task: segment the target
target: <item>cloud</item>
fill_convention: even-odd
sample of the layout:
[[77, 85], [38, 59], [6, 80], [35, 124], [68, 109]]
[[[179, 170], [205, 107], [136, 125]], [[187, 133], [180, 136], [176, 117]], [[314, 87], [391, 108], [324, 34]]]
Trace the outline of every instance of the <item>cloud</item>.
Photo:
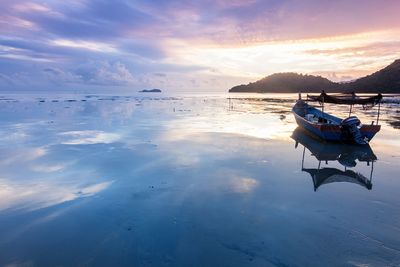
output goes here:
[[0, 73], [0, 86], [1, 84], [6, 85], [12, 85], [14, 84], [14, 80], [7, 75]]
[[[277, 71], [300, 71], [304, 72], [323, 71], [340, 72], [362, 62], [361, 58], [378, 61], [374, 64], [368, 64], [364, 69], [373, 70], [388, 63], [398, 56], [400, 24], [398, 17], [400, 2], [388, 0], [341, 1], [315, 0], [294, 1], [290, 0], [210, 0], [200, 1], [156, 0], [152, 1], [102, 0], [94, 1], [72, 0], [67, 3], [47, 0], [3, 0], [0, 12], [0, 71], [3, 88], [18, 83], [18, 88], [27, 89], [49, 88], [56, 83], [62, 88], [70, 88], [71, 83], [85, 86], [100, 85], [111, 86], [137, 86], [155, 83], [171, 88], [176, 85], [189, 88], [209, 81], [212, 75], [221, 77], [240, 77], [242, 82], [249, 82], [241, 78], [258, 78]], [[216, 69], [214, 73], [203, 79], [195, 76], [210, 69]], [[354, 36], [364, 34], [368, 42], [358, 40], [354, 41]], [[337, 39], [350, 40], [344, 44], [335, 43]], [[327, 41], [333, 44], [327, 47], [319, 45]], [[166, 73], [168, 77], [157, 76], [153, 73]], [[27, 76], [28, 83], [17, 81]], [[344, 76], [355, 76], [355, 73], [343, 73]], [[320, 62], [319, 66], [308, 62]], [[244, 54], [242, 48], [249, 49]]]
[[[252, 0], [242, 1], [203, 1], [199, 2], [187, 1], [136, 1], [134, 4], [123, 0], [110, 1], [101, 0], [99, 1], [78, 1], [79, 5], [72, 8], [56, 2], [41, 3], [34, 1], [18, 2], [14, 5], [9, 3], [5, 13], [38, 26], [41, 30], [41, 35], [49, 35], [62, 37], [68, 39], [114, 40], [128, 37], [129, 39], [148, 38], [157, 41], [157, 37], [185, 39], [200, 39], [215, 42], [233, 43], [242, 42], [248, 43], [252, 42], [301, 39], [349, 34], [374, 30], [382, 30], [387, 29], [389, 25], [398, 27], [397, 12], [400, 8], [400, 4], [396, 1], [388, 1], [384, 2], [369, 0], [361, 2], [321, 1], [308, 0], [304, 1], [277, 0], [261, 1]], [[36, 12], [26, 12], [32, 10]]]
[[61, 39], [51, 40], [51, 44], [56, 46], [67, 47], [71, 48], [89, 50], [98, 52], [109, 53], [116, 52], [116, 49], [110, 45], [104, 43], [94, 42], [85, 41], [73, 40]]
[[52, 82], [57, 84], [70, 83], [82, 83], [83, 81], [83, 77], [73, 73], [72, 72], [64, 71], [60, 69], [52, 67], [48, 67], [42, 70], [47, 79]]
[[134, 77], [124, 64], [120, 62], [111, 63], [107, 61], [102, 61], [88, 64], [77, 69], [77, 73], [82, 77], [84, 81], [91, 84], [108, 85], [125, 85], [136, 82], [135, 81]]
[[44, 74], [46, 75], [47, 79], [55, 83], [77, 83], [93, 85], [112, 86], [121, 86], [125, 85], [134, 84], [136, 81], [132, 74], [123, 63], [119, 62], [111, 63], [107, 61], [103, 61], [99, 62], [92, 62], [79, 66], [76, 68], [68, 71], [62, 70], [58, 68], [52, 67], [48, 67], [43, 70]]
[[314, 55], [333, 56], [356, 57], [364, 57], [362, 58], [371, 57], [381, 57], [385, 56], [392, 55], [397, 52], [400, 47], [400, 41], [391, 41], [387, 42], [374, 42], [374, 43], [362, 46], [356, 46], [344, 47], [328, 49], [312, 49], [305, 52]]
[[358, 72], [356, 76], [351, 76], [347, 74], [350, 73], [354, 73], [354, 70], [349, 69], [349, 70], [344, 71], [340, 72], [332, 71], [319, 71], [310, 73], [310, 74], [315, 75], [321, 76], [327, 78], [332, 81], [337, 82], [350, 81], [356, 78], [357, 77], [366, 75], [369, 72], [364, 72], [362, 71]]
[[11, 8], [14, 10], [18, 13], [26, 14], [35, 13], [39, 13], [45, 14], [50, 16], [63, 17], [65, 16], [62, 13], [54, 11], [45, 4], [43, 4], [32, 2], [24, 2], [22, 3], [17, 3]]

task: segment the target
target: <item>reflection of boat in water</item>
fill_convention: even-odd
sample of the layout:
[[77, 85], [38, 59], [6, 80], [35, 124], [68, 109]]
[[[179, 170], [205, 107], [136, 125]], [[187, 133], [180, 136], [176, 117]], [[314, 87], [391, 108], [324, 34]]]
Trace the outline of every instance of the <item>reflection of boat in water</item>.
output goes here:
[[[348, 182], [358, 184], [370, 190], [372, 187], [372, 183], [373, 165], [377, 158], [369, 145], [360, 146], [348, 144], [339, 144], [323, 142], [313, 138], [299, 127], [293, 132], [292, 137], [296, 142], [296, 149], [299, 143], [304, 146], [302, 160], [302, 170], [310, 174], [312, 178], [315, 192], [320, 185], [337, 182]], [[304, 161], [305, 151], [306, 147], [310, 151], [312, 156], [313, 156], [319, 161], [318, 168], [304, 168]], [[364, 162], [371, 167], [370, 175], [369, 179], [362, 174], [349, 169], [356, 166], [357, 162], [355, 161]], [[321, 167], [321, 162], [328, 164], [329, 161], [338, 161], [344, 168], [344, 170], [328, 167]]]
[[[307, 100], [302, 100], [300, 95], [292, 110], [294, 114], [296, 121], [299, 126], [316, 135], [320, 138], [327, 141], [339, 141], [350, 142], [358, 144], [367, 144], [380, 129], [379, 120], [380, 102], [382, 98], [381, 93], [375, 96], [364, 98], [359, 97], [354, 94], [348, 95], [336, 95], [334, 96], [328, 95], [323, 91], [319, 96], [307, 95]], [[355, 116], [351, 116], [352, 110], [352, 106], [357, 104], [362, 105], [364, 107], [378, 105], [378, 114], [376, 124], [373, 122], [369, 125], [361, 124], [360, 120]], [[344, 119], [339, 118], [324, 112], [324, 103], [344, 104], [350, 106], [349, 116]], [[309, 101], [320, 102], [322, 110], [320, 110], [308, 104]]]

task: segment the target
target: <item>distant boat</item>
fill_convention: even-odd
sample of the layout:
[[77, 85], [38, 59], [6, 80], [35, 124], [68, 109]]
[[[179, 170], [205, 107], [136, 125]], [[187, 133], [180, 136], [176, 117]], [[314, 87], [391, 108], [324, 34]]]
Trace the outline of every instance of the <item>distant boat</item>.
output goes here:
[[[304, 146], [301, 169], [303, 171], [309, 173], [312, 179], [315, 192], [320, 186], [332, 183], [344, 182], [357, 184], [369, 190], [372, 190], [372, 184], [373, 166], [377, 158], [368, 144], [363, 146], [344, 144], [339, 144], [324, 142], [318, 140], [309, 135], [301, 128], [299, 127], [293, 132], [292, 137], [296, 142], [296, 149], [299, 143]], [[311, 155], [319, 161], [318, 168], [304, 168], [305, 162], [304, 156], [306, 147], [311, 153]], [[349, 169], [357, 166], [357, 161], [362, 162], [366, 162], [368, 166], [371, 166], [371, 170], [368, 178], [362, 174]], [[329, 162], [334, 162], [339, 162], [344, 167], [343, 171], [337, 168], [329, 167]], [[325, 162], [326, 167], [321, 167], [321, 162]]]
[[[307, 95], [307, 100], [302, 100], [301, 95], [292, 109], [297, 123], [301, 127], [314, 134], [325, 141], [337, 141], [354, 143], [359, 144], [367, 144], [374, 137], [376, 133], [380, 131], [381, 127], [379, 123], [380, 103], [382, 99], [381, 93], [375, 96], [362, 98], [357, 96], [353, 93], [350, 95], [336, 95], [334, 96], [328, 95], [323, 91], [320, 95], [316, 96], [311, 95]], [[378, 105], [378, 111], [377, 120], [368, 125], [362, 124], [356, 116], [351, 116], [352, 110], [352, 106], [357, 104], [370, 107]], [[339, 118], [324, 112], [324, 103], [344, 104], [350, 106], [349, 116], [344, 119]], [[321, 103], [322, 111], [308, 104], [311, 101], [317, 102]]]

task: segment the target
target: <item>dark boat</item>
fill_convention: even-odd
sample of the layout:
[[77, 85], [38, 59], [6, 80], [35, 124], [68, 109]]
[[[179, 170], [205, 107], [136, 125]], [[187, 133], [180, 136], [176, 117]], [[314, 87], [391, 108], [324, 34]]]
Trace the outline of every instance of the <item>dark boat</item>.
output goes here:
[[[332, 183], [341, 182], [345, 182], [357, 184], [371, 191], [372, 187], [372, 178], [374, 162], [378, 159], [369, 145], [359, 146], [357, 145], [341, 144], [322, 142], [314, 138], [301, 128], [298, 127], [293, 133], [292, 137], [296, 142], [296, 149], [299, 143], [304, 145], [301, 170], [310, 174], [312, 179], [315, 192], [320, 186]], [[305, 160], [304, 160], [306, 148], [310, 151], [312, 156], [318, 160], [318, 168], [304, 168]], [[366, 162], [368, 166], [371, 166], [371, 170], [369, 178], [358, 172], [350, 170], [357, 165], [357, 162]], [[325, 165], [335, 161], [339, 162], [344, 168], [343, 170], [326, 166], [328, 167], [321, 167], [321, 163], [325, 161]]]
[[[371, 97], [362, 98], [357, 96], [353, 93], [350, 95], [338, 95], [334, 96], [328, 95], [323, 91], [319, 96], [308, 95], [306, 100], [301, 100], [301, 95], [292, 109], [297, 123], [301, 127], [314, 134], [320, 138], [327, 141], [332, 141], [347, 142], [359, 144], [366, 144], [371, 141], [375, 135], [380, 129], [379, 121], [380, 103], [382, 98], [381, 94]], [[378, 104], [378, 115], [375, 124], [375, 121], [368, 125], [362, 124], [356, 116], [351, 116], [352, 106], [358, 104], [364, 107], [372, 107]], [[342, 119], [324, 112], [324, 103], [329, 103], [350, 105], [349, 117]], [[308, 104], [311, 101], [317, 102], [321, 103], [322, 111]]]

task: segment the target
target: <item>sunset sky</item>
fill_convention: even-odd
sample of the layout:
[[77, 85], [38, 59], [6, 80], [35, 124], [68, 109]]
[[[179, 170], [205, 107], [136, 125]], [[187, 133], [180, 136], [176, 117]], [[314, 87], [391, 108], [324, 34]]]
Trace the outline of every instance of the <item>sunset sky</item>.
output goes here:
[[297, 72], [321, 75], [335, 81], [351, 80], [378, 70], [400, 57], [400, 1], [370, 0], [339, 1], [317, 0], [213, 0], [199, 1], [71, 0], [67, 1], [45, 0], [40, 1], [0, 0], [0, 91], [72, 91], [98, 92], [103, 91], [135, 91], [146, 88], [159, 88], [169, 91], [209, 91], [222, 92], [237, 84], [247, 83], [276, 72]]

